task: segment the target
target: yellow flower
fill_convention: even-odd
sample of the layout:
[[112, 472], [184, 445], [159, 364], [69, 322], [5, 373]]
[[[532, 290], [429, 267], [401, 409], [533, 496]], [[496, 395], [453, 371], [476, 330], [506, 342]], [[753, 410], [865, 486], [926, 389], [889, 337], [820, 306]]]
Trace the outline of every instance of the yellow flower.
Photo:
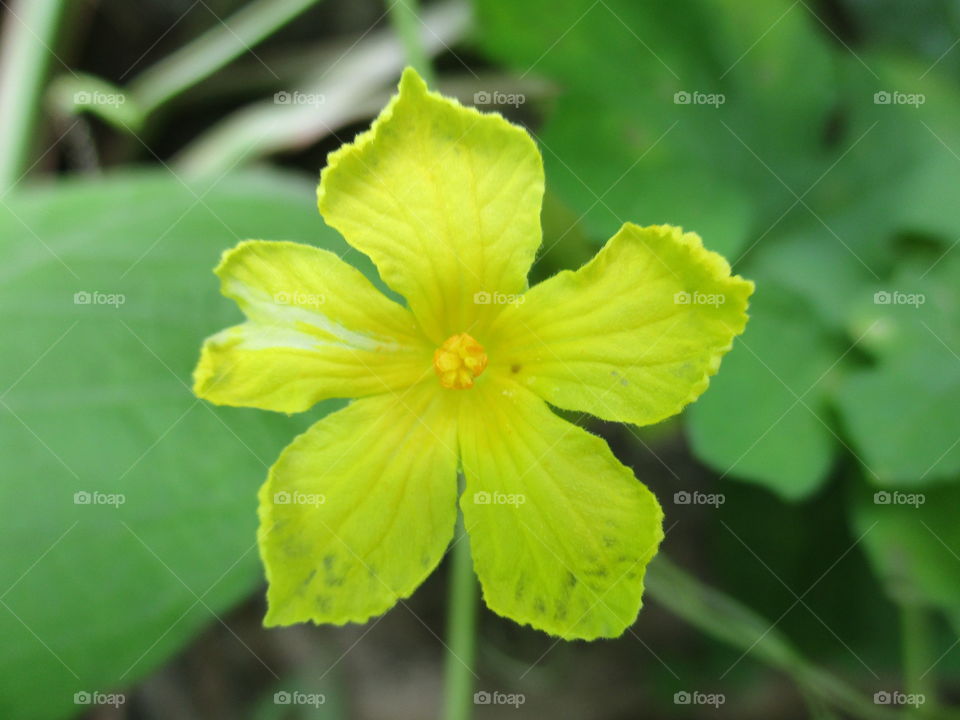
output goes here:
[[732, 275], [725, 259], [704, 249], [698, 236], [673, 227], [624, 225], [590, 263], [527, 289], [526, 276], [541, 243], [540, 206], [544, 184], [541, 155], [528, 133], [495, 114], [483, 114], [430, 91], [411, 68], [403, 74], [399, 91], [367, 132], [330, 155], [318, 189], [319, 208], [326, 222], [374, 261], [384, 282], [406, 299], [406, 308], [379, 293], [362, 274], [330, 252], [295, 243], [248, 241], [227, 252], [217, 270], [224, 294], [237, 302], [248, 320], [207, 339], [195, 375], [195, 393], [211, 402], [293, 413], [332, 397], [360, 398], [318, 422], [283, 451], [261, 491], [259, 544], [269, 583], [267, 624], [364, 622], [411, 594], [441, 560], [455, 530], [458, 469], [466, 479], [460, 501], [485, 602], [495, 612], [564, 638], [615, 637], [634, 621], [641, 604], [644, 571], [662, 539], [662, 511], [654, 496], [615, 458], [603, 440], [556, 416], [547, 405], [644, 426], [674, 415], [703, 392], [735, 335], [743, 331], [752, 284]]

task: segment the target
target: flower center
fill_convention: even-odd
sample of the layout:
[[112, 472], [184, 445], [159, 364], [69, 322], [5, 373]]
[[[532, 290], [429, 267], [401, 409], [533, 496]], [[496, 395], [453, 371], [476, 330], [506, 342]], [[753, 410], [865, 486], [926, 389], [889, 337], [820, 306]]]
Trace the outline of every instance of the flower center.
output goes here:
[[488, 359], [483, 346], [467, 333], [459, 333], [448, 338], [434, 353], [433, 365], [442, 386], [449, 389], [466, 389], [472, 387], [475, 379], [483, 372], [487, 365]]

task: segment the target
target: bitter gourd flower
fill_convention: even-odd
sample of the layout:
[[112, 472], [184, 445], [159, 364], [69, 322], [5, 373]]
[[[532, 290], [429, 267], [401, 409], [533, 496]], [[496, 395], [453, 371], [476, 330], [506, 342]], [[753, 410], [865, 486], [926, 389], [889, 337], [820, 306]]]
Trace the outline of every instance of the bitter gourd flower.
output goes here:
[[540, 209], [544, 185], [542, 158], [529, 133], [494, 113], [482, 113], [430, 91], [414, 70], [406, 69], [396, 94], [369, 129], [330, 155], [318, 188], [318, 207], [325, 221], [374, 262], [384, 283], [406, 300], [405, 305], [383, 295], [359, 271], [329, 251], [290, 242], [247, 241], [226, 252], [217, 270], [224, 295], [236, 301], [247, 320], [206, 340], [195, 375], [195, 394], [215, 403], [296, 414], [329, 397], [353, 399], [294, 439], [273, 465], [259, 495], [259, 546], [269, 586], [266, 624], [365, 622], [412, 594], [442, 559], [454, 535], [458, 497], [485, 603], [493, 612], [566, 639], [619, 636], [636, 618], [641, 605], [644, 571], [662, 539], [663, 513], [656, 499], [600, 438], [555, 414], [549, 405], [610, 420], [646, 426], [674, 415], [703, 392], [735, 336], [743, 331], [752, 283], [733, 275], [725, 259], [704, 249], [699, 236], [670, 226], [623, 225], [591, 261], [576, 271], [564, 271], [528, 289], [527, 276], [541, 242]]

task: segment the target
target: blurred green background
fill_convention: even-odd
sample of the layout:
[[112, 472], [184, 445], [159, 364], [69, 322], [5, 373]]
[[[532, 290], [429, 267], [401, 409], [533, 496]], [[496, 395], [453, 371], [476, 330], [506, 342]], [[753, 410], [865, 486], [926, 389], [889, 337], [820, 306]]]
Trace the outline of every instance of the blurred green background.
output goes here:
[[757, 284], [749, 324], [703, 398], [676, 420], [645, 430], [587, 421], [664, 504], [668, 532], [637, 623], [618, 641], [565, 644], [482, 611], [476, 690], [523, 695], [523, 705], [476, 705], [477, 718], [957, 718], [960, 694], [960, 3], [934, 0], [551, 0], [397, 3], [362, 0], [6, 0], [0, 9], [0, 328], [0, 508], [0, 718], [436, 718], [441, 698], [446, 568], [442, 567], [407, 603], [365, 626], [262, 630], [263, 577], [255, 546], [256, 490], [281, 447], [335, 405], [290, 418], [253, 410], [210, 407], [190, 394], [190, 376], [202, 338], [238, 319], [210, 272], [222, 250], [245, 238], [297, 240], [333, 249], [374, 277], [372, 266], [320, 220], [312, 194], [326, 155], [366, 126], [390, 95], [404, 64], [430, 57], [436, 89], [527, 126], [543, 152], [547, 179], [543, 246], [532, 280], [584, 262], [624, 222], [682, 224]]

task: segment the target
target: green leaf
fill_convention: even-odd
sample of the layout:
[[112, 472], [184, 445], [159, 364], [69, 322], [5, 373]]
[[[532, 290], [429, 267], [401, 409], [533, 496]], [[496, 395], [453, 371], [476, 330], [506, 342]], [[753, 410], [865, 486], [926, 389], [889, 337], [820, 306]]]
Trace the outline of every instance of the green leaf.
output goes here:
[[[222, 297], [212, 271], [222, 251], [247, 237], [300, 240], [345, 253], [346, 247], [316, 214], [311, 185], [284, 175], [245, 175], [187, 188], [167, 173], [128, 173], [95, 182], [73, 181], [7, 198], [0, 207], [0, 300], [4, 307], [4, 351], [0, 357], [0, 434], [4, 439], [0, 500], [9, 518], [0, 528], [0, 544], [8, 550], [0, 560], [0, 637], [0, 716], [45, 719], [75, 714], [73, 694], [126, 687], [156, 666], [258, 585], [262, 577], [256, 550], [256, 492], [278, 452], [319, 413], [297, 419], [251, 410], [212, 408], [192, 397], [189, 378], [204, 337], [241, 319], [233, 304]], [[253, 652], [238, 643], [236, 653]]]
[[769, 225], [814, 179], [823, 129], [833, 97], [830, 51], [803, 7], [783, 2], [700, 0], [688, 3], [642, 3], [614, 0], [589, 6], [581, 2], [479, 0], [477, 12], [486, 49], [492, 56], [526, 73], [546, 74], [565, 90], [538, 138], [544, 150], [548, 187], [581, 214], [593, 236], [604, 241], [624, 221], [678, 224], [702, 234], [710, 248], [730, 255], [743, 245], [753, 224]]
[[737, 340], [704, 396], [689, 409], [687, 429], [695, 456], [723, 475], [764, 485], [789, 501], [804, 498], [817, 490], [826, 478], [831, 462], [834, 442], [823, 406], [835, 364], [843, 351], [835, 347], [802, 298], [760, 278], [750, 309], [750, 319], [743, 337]]
[[[676, 140], [683, 141], [669, 118], [655, 124], [648, 112], [640, 109], [602, 108], [601, 101], [590, 95], [572, 92], [558, 100], [554, 116], [536, 138], [543, 149], [548, 188], [578, 213], [588, 233], [599, 243], [611, 237], [624, 222], [673, 224], [702, 235], [710, 249], [730, 256], [746, 242], [753, 212], [746, 194], [735, 185], [719, 182], [708, 164], [688, 158], [681, 160], [671, 148]], [[660, 105], [671, 101], [659, 99]]]
[[953, 79], [944, 77], [928, 63], [877, 53], [865, 53], [861, 59], [870, 69], [851, 56], [842, 56], [844, 65], [838, 85], [841, 99], [837, 112], [843, 119], [841, 138], [835, 143], [843, 152], [805, 200], [812, 207], [835, 242], [844, 246], [852, 259], [868, 267], [872, 275], [881, 276], [897, 262], [892, 246], [885, 241], [896, 233], [907, 231], [940, 235], [953, 241], [960, 215], [953, 190], [960, 181], [960, 136], [955, 119], [960, 115], [960, 97]]
[[942, 365], [940, 370], [920, 363], [888, 366], [881, 370], [867, 370], [856, 373], [847, 378], [839, 395], [839, 405], [857, 449], [873, 480], [880, 486], [921, 486], [939, 479], [954, 479], [960, 468], [960, 447], [956, 444], [958, 428], [957, 409], [960, 404], [960, 376], [955, 368], [948, 374], [941, 374], [948, 369]]
[[912, 605], [921, 604], [942, 609], [954, 617], [960, 617], [960, 525], [956, 521], [956, 509], [960, 503], [960, 485], [924, 489], [922, 493], [898, 491], [877, 491], [861, 483], [854, 491], [851, 504], [852, 518], [856, 534], [864, 536], [862, 542], [868, 557], [885, 586], [888, 594], [898, 603]]
[[800, 229], [792, 230], [776, 238], [776, 242], [762, 247], [750, 259], [750, 269], [745, 273], [769, 278], [779, 285], [800, 295], [817, 315], [817, 319], [832, 330], [843, 333], [849, 329], [849, 318], [854, 307], [860, 304], [865, 297], [871, 297], [878, 283], [868, 269], [824, 227], [811, 218], [811, 222], [805, 222]]
[[837, 401], [843, 420], [872, 480], [883, 486], [919, 486], [938, 481], [955, 480], [960, 472], [960, 414], [960, 297], [960, 256], [947, 252], [944, 256], [905, 264], [893, 279], [863, 299], [853, 318], [854, 332], [864, 335], [864, 345], [876, 357], [876, 364], [848, 376], [839, 387]]
[[[924, 65], [874, 53], [865, 56], [864, 62], [880, 76], [874, 76], [854, 58], [845, 56], [840, 109], [845, 133], [836, 143], [841, 152], [807, 200], [814, 213], [800, 206], [776, 230], [776, 241], [762, 244], [751, 255], [749, 273], [769, 277], [801, 294], [831, 330], [845, 333], [848, 342], [858, 347], [848, 357], [862, 359], [864, 350], [872, 354], [875, 364], [847, 375], [834, 389], [851, 450], [872, 480], [885, 486], [914, 485], [953, 478], [960, 469], [960, 448], [954, 446], [960, 428], [955, 409], [960, 401], [960, 320], [956, 313], [960, 275], [953, 269], [955, 230], [960, 219], [954, 192], [960, 180], [960, 139], [954, 119], [960, 114], [960, 100], [955, 90]], [[926, 244], [930, 251], [923, 257], [912, 245]], [[924, 305], [908, 302], [913, 295], [923, 295]]]

